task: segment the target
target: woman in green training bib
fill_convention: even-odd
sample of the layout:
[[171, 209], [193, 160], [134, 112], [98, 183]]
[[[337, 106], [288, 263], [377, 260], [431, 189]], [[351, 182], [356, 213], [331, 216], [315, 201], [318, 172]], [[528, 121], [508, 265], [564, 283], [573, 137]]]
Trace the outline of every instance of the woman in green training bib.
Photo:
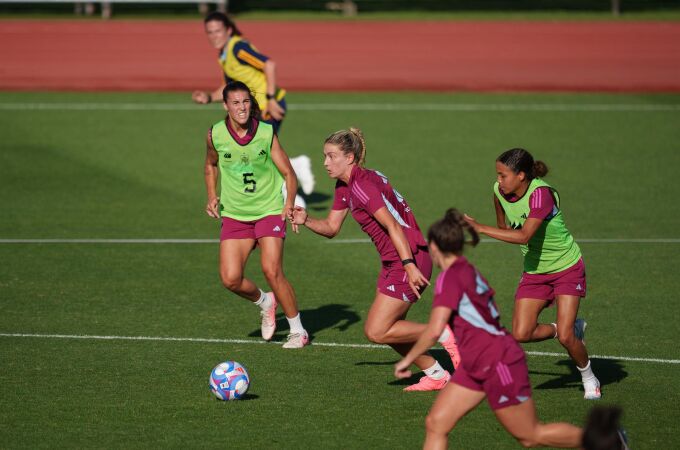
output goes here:
[[[466, 220], [477, 232], [505, 242], [520, 244], [524, 259], [524, 271], [516, 293], [512, 325], [514, 338], [520, 342], [534, 342], [556, 338], [567, 351], [581, 373], [586, 399], [598, 399], [601, 395], [599, 382], [592, 371], [588, 353], [583, 341], [586, 321], [577, 318], [580, 301], [586, 294], [585, 268], [579, 247], [566, 227], [560, 207], [560, 198], [557, 191], [541, 179], [547, 174], [548, 168], [542, 161], [536, 161], [527, 150], [515, 148], [502, 153], [496, 160], [497, 181], [494, 185], [494, 200], [497, 222], [497, 227], [479, 224], [475, 219], [465, 215]], [[537, 323], [541, 311], [555, 302], [557, 306], [557, 322], [548, 324]]]
[[[290, 326], [290, 333], [283, 348], [301, 348], [309, 343], [309, 337], [301, 322], [294, 291], [283, 272], [283, 246], [286, 229], [286, 215], [292, 213], [294, 196], [288, 196], [284, 204], [282, 186], [284, 182], [289, 192], [297, 192], [297, 180], [287, 155], [279, 143], [272, 125], [259, 120], [260, 113], [258, 104], [247, 85], [241, 82], [229, 82], [222, 94], [227, 117], [211, 127], [208, 133], [205, 166], [205, 181], [208, 198], [206, 213], [211, 217], [221, 219], [220, 256], [219, 268], [222, 282], [227, 289], [261, 307], [261, 334], [266, 341], [272, 338], [276, 328], [275, 314], [278, 301], [281, 305]], [[244, 276], [244, 268], [250, 254], [257, 244], [260, 248], [262, 271], [273, 292], [266, 293]]]

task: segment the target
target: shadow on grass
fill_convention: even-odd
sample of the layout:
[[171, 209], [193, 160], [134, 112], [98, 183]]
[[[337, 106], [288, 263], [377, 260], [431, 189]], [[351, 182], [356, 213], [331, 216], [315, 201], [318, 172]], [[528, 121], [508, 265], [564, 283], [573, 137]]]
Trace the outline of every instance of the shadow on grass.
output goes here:
[[[547, 372], [530, 370], [529, 375], [552, 375], [557, 377], [535, 386], [534, 389], [559, 389], [567, 387], [581, 386], [582, 382], [580, 374], [574, 363], [568, 359], [563, 359], [554, 364], [558, 366], [565, 366], [569, 369], [570, 373], [566, 374], [553, 372]], [[601, 359], [592, 358], [591, 361], [591, 366], [602, 387], [613, 383], [618, 383], [627, 377], [628, 373], [623, 366], [618, 360]]]
[[[442, 349], [430, 349], [429, 354], [435, 358], [446, 371], [453, 374], [453, 364], [447, 352]], [[418, 382], [424, 373], [414, 366], [412, 366], [413, 375], [411, 377], [404, 379], [394, 379], [388, 382], [389, 385], [410, 385]], [[397, 363], [400, 359], [394, 359], [387, 361], [360, 361], [355, 363], [355, 366], [392, 366]]]
[[[308, 309], [300, 311], [303, 324], [312, 339], [316, 333], [325, 329], [334, 328], [340, 331], [345, 331], [354, 324], [360, 321], [360, 316], [350, 309], [350, 305], [338, 304], [327, 304], [315, 309]], [[279, 331], [288, 331], [289, 327], [287, 320], [282, 313], [277, 315], [276, 324]], [[261, 336], [260, 329], [256, 329], [249, 334], [250, 337], [257, 337]], [[285, 338], [278, 332], [273, 341], [281, 341]]]
[[326, 206], [320, 206], [332, 197], [328, 194], [317, 192], [313, 192], [309, 195], [305, 195], [301, 190], [298, 190], [298, 194], [304, 199], [307, 204], [307, 209], [313, 211], [324, 211], [328, 209]]
[[[259, 399], [259, 396], [254, 394], [246, 393], [246, 394], [237, 400], [238, 401], [244, 401], [255, 400]], [[215, 400], [221, 402], [226, 403], [230, 403], [234, 401], [234, 400], [229, 401], [225, 401], [221, 400], [216, 397], [215, 396]]]

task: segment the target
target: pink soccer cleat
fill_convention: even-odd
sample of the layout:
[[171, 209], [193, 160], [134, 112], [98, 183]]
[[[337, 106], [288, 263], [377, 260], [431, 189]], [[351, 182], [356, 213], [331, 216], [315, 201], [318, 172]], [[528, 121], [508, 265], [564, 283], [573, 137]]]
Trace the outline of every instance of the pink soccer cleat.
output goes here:
[[292, 333], [288, 335], [287, 342], [283, 344], [282, 348], [289, 349], [293, 349], [302, 348], [305, 346], [310, 344], [309, 336], [307, 332], [305, 331], [301, 333]]
[[275, 316], [276, 314], [277, 302], [273, 293], [269, 292], [265, 295], [268, 295], [272, 302], [271, 306], [267, 311], [263, 310], [260, 312], [261, 316], [261, 334], [264, 340], [268, 341], [272, 339], [276, 329], [276, 321]]
[[450, 329], [449, 325], [446, 325], [449, 331], [449, 337], [446, 341], [441, 344], [449, 354], [451, 359], [453, 363], [454, 369], [457, 369], [461, 361], [460, 354], [455, 337], [452, 330]]
[[447, 373], [444, 377], [438, 380], [433, 379], [426, 375], [421, 378], [419, 382], [409, 386], [402, 390], [412, 392], [415, 391], [433, 391], [440, 390], [445, 387], [448, 382], [450, 378], [450, 374]]

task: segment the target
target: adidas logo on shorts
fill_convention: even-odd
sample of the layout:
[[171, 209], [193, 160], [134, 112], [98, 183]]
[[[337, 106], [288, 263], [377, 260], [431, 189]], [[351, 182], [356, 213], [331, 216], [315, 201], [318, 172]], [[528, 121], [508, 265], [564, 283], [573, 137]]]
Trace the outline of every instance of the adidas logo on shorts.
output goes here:
[[576, 290], [580, 291], [584, 290], [583, 289], [580, 283], [578, 285], [577, 283]]
[[392, 292], [395, 292], [395, 288], [394, 285], [389, 285], [386, 289]]
[[278, 232], [282, 231], [281, 230], [281, 229], [278, 225], [274, 227], [273, 230], [273, 231]]

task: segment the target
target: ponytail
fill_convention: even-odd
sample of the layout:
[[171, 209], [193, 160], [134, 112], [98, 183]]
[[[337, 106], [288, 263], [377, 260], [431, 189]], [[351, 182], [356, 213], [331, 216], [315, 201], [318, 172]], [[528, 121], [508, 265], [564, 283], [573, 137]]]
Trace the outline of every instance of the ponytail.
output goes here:
[[533, 177], [531, 178], [537, 178], [535, 177], [541, 178], [545, 176], [546, 176], [549, 171], [548, 167], [547, 166], [543, 161], [537, 160], [536, 160], [533, 165], [532, 171], [533, 173]]
[[[459, 255], [463, 253], [463, 247], [466, 243], [475, 247], [479, 242], [479, 234], [465, 221], [462, 213], [454, 208], [449, 208], [446, 212], [443, 218], [431, 225], [428, 231], [428, 242], [434, 242], [442, 252]], [[465, 242], [465, 232], [468, 233], [471, 239]]]

